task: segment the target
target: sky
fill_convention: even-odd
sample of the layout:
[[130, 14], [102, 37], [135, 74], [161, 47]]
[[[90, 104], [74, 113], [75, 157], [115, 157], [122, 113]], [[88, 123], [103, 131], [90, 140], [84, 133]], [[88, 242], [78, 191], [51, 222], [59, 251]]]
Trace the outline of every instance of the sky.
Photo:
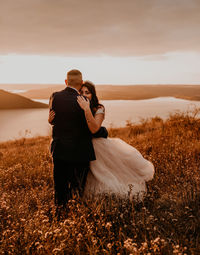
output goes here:
[[194, 0], [75, 0], [0, 0], [0, 83], [63, 83], [67, 70], [77, 68], [82, 71], [84, 79], [90, 80], [97, 84], [200, 84], [200, 0]]

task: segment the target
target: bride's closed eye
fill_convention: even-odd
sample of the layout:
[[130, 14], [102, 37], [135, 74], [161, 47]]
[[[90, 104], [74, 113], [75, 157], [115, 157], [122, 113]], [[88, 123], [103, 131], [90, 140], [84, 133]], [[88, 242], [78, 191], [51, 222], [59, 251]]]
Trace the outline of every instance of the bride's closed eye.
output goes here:
[[87, 97], [90, 101], [92, 99], [92, 95], [90, 91], [87, 89], [89, 88], [83, 87], [80, 92], [81, 95]]

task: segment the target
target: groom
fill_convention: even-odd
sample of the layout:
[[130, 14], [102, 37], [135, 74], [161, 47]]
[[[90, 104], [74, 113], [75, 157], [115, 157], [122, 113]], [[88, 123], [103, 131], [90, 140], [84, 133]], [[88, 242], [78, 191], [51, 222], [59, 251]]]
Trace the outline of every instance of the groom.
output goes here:
[[81, 72], [78, 70], [72, 70], [67, 73], [67, 80], [65, 80], [67, 87], [63, 90], [52, 94], [49, 103], [50, 110], [55, 111], [55, 117], [51, 124], [53, 125], [52, 136], [53, 140], [51, 146], [51, 151], [53, 158], [53, 163], [54, 167], [53, 172], [54, 178], [55, 200], [56, 207], [63, 207], [67, 202], [70, 199], [75, 195], [82, 196], [84, 189], [89, 168], [89, 162], [95, 159], [95, 154], [92, 142], [92, 136], [88, 128], [84, 113], [84, 112], [77, 103], [77, 97], [79, 94], [79, 90], [83, 82]]

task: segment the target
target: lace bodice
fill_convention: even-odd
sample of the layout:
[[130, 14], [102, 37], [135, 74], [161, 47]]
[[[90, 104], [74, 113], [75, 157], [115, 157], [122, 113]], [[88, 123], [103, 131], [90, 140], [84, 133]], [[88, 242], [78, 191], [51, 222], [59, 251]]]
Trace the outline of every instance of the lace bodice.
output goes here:
[[102, 106], [98, 108], [95, 114], [95, 115], [99, 114], [103, 114], [105, 119], [105, 108]]

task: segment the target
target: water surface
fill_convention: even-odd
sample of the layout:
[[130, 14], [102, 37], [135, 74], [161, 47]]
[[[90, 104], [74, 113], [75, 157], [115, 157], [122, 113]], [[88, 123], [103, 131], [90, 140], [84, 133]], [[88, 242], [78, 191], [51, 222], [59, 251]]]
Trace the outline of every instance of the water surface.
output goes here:
[[[162, 97], [158, 98], [143, 100], [110, 100], [100, 101], [105, 106], [106, 110], [105, 121], [104, 119], [103, 125], [107, 127], [121, 127], [126, 125], [127, 121], [130, 121], [134, 123], [137, 123], [144, 119], [153, 117], [158, 116], [165, 119], [169, 116], [169, 114], [179, 110], [182, 111], [186, 111], [192, 109], [194, 106], [200, 108], [200, 101], [193, 101], [178, 99], [171, 97]], [[48, 109], [20, 109], [18, 110], [0, 110], [0, 118], [1, 122], [0, 129], [0, 141], [4, 141], [16, 139], [23, 137], [32, 137], [40, 135], [49, 135], [51, 132], [51, 128], [47, 121], [48, 117]], [[36, 100], [40, 102], [48, 103], [48, 100]]]

